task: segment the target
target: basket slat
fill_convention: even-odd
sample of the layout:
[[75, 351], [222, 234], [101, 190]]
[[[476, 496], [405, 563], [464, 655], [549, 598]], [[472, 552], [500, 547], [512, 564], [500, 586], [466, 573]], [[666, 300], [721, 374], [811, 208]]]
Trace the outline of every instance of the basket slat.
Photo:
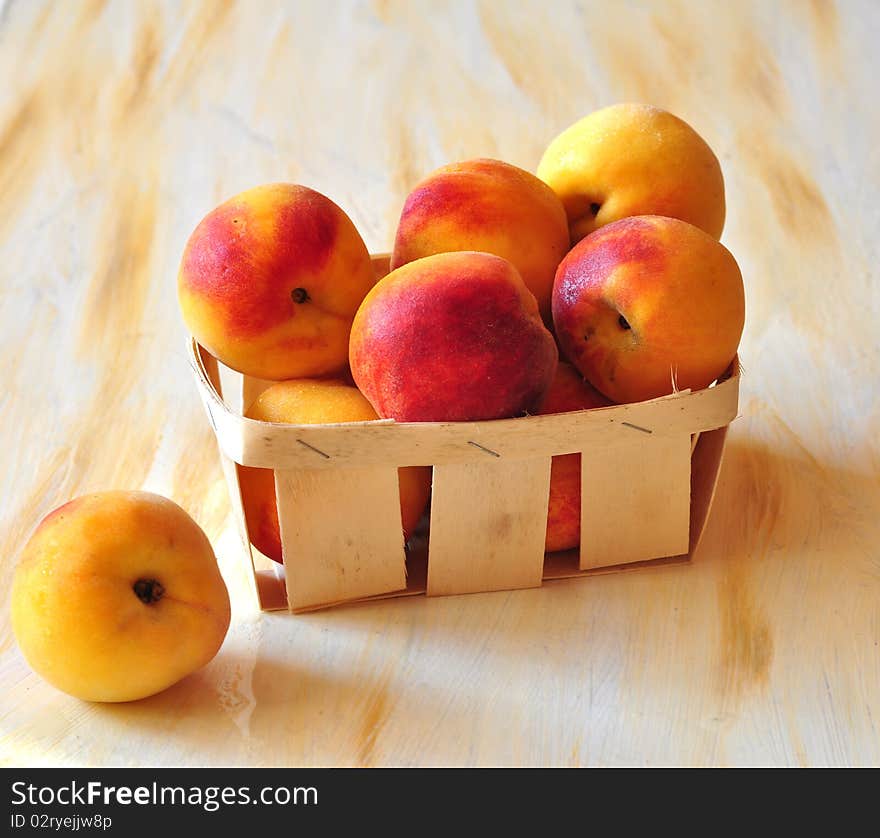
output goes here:
[[397, 469], [392, 467], [355, 469], [275, 470], [275, 479], [289, 607], [295, 610], [402, 590], [406, 587], [406, 571]]
[[485, 453], [483, 462], [435, 466], [434, 471], [428, 563], [427, 595], [444, 595], [541, 586], [550, 479], [550, 459], [507, 460]]
[[633, 430], [630, 440], [612, 446], [592, 449], [582, 455], [581, 569], [635, 562], [687, 553], [689, 548], [690, 482], [691, 437], [685, 433], [670, 437]]

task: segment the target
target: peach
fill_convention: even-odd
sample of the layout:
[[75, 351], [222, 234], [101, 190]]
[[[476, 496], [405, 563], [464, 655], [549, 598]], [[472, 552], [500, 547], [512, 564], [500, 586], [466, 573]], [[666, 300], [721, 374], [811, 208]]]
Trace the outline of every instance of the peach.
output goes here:
[[559, 195], [567, 213], [572, 244], [604, 225], [628, 216], [652, 214], [679, 218], [699, 227], [715, 238], [720, 238], [725, 220], [724, 184], [720, 165], [714, 153], [694, 129], [681, 119], [659, 108], [640, 104], [618, 104], [596, 111], [572, 125], [552, 141], [541, 160], [536, 173]]
[[356, 313], [351, 335], [350, 364], [355, 382], [381, 416], [403, 421], [468, 421], [512, 417], [531, 411], [547, 390], [555, 373], [559, 353], [552, 336], [543, 324], [534, 295], [529, 292], [512, 263], [487, 253], [455, 252], [426, 257], [397, 268], [377, 283]]
[[11, 603], [12, 626], [18, 643], [32, 669], [59, 689], [84, 700], [114, 702], [138, 699], [159, 692], [210, 661], [221, 646], [230, 622], [230, 601], [210, 543], [201, 529], [183, 509], [165, 498], [145, 492], [110, 491], [78, 497], [45, 516], [26, 545], [14, 576]]
[[601, 228], [578, 243], [560, 265], [554, 285], [553, 316], [561, 351], [600, 392], [618, 403], [635, 402], [665, 395], [676, 389], [702, 389], [723, 374], [735, 356], [744, 324], [744, 294], [742, 277], [735, 259], [723, 245], [700, 229], [681, 220], [654, 216], [627, 218]]
[[406, 200], [397, 230], [391, 264], [392, 270], [422, 257], [449, 251], [483, 251], [505, 258], [515, 266], [529, 290], [535, 295], [546, 322], [550, 323], [550, 297], [556, 268], [569, 248], [569, 239], [565, 212], [560, 201], [549, 187], [531, 173], [498, 160], [476, 159], [446, 166], [437, 170], [415, 187]]
[[[246, 416], [260, 421], [297, 424], [318, 424], [369, 421], [379, 418], [368, 401], [356, 388], [341, 381], [304, 379], [276, 383], [265, 390], [248, 409]], [[278, 562], [282, 562], [282, 549], [273, 470], [239, 466], [239, 476], [246, 521], [251, 542], [263, 554]], [[405, 540], [412, 534], [426, 508], [431, 487], [431, 467], [406, 467], [398, 470], [403, 536]]]
[[243, 192], [214, 209], [200, 222], [187, 243], [178, 278], [178, 297], [184, 320], [193, 337], [228, 367], [255, 377], [274, 380], [334, 374], [345, 367], [351, 321], [361, 301], [376, 279], [367, 249], [349, 217], [328, 198], [304, 186], [274, 183]]
[[[581, 494], [581, 454], [569, 454], [552, 457], [547, 528], [545, 550], [549, 552], [576, 548], [580, 544]], [[552, 384], [537, 410], [537, 414], [553, 414], [608, 406], [612, 403], [583, 379], [579, 372], [566, 362], [560, 362]]]

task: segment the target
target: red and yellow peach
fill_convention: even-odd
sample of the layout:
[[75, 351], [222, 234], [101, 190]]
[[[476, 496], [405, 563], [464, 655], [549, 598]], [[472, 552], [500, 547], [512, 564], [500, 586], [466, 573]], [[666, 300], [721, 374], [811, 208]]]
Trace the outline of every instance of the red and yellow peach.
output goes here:
[[201, 221], [187, 243], [178, 278], [178, 295], [183, 318], [191, 334], [226, 366], [255, 377], [276, 380], [334, 374], [345, 368], [351, 320], [361, 301], [376, 280], [367, 249], [349, 217], [330, 199], [303, 186], [279, 183], [258, 187], [239, 194], [213, 210]]
[[505, 258], [514, 265], [528, 288], [535, 296], [545, 320], [549, 323], [552, 285], [556, 268], [570, 246], [565, 211], [560, 201], [549, 187], [533, 174], [512, 165], [494, 159], [477, 159], [441, 167], [415, 187], [406, 200], [397, 231], [391, 265], [395, 269], [422, 257], [450, 251], [483, 251]]
[[677, 389], [702, 389], [723, 374], [735, 356], [744, 324], [744, 293], [741, 272], [731, 252], [704, 231], [681, 220], [655, 216], [625, 218], [588, 235], [574, 247], [559, 266], [553, 292], [553, 316], [561, 351], [600, 392], [618, 403], [635, 402], [666, 395]]
[[[581, 454], [569, 454], [552, 457], [547, 528], [545, 550], [551, 552], [576, 548], [580, 542], [581, 500]], [[594, 388], [568, 363], [560, 362], [552, 384], [537, 410], [538, 414], [554, 414], [607, 406], [612, 403]]]
[[351, 334], [350, 365], [355, 382], [381, 416], [402, 421], [467, 421], [513, 417], [533, 409], [546, 392], [555, 374], [558, 352], [552, 336], [543, 324], [534, 295], [526, 287], [512, 263], [488, 253], [456, 252], [435, 255], [411, 262], [391, 272], [372, 289], [356, 314]]

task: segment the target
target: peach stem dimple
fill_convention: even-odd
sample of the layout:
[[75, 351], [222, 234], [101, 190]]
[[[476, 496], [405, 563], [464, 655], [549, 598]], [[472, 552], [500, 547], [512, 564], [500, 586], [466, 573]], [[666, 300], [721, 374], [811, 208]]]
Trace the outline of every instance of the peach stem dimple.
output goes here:
[[165, 592], [164, 586], [156, 580], [152, 579], [138, 579], [133, 586], [133, 590], [137, 597], [144, 603], [149, 605], [157, 602], [161, 599]]

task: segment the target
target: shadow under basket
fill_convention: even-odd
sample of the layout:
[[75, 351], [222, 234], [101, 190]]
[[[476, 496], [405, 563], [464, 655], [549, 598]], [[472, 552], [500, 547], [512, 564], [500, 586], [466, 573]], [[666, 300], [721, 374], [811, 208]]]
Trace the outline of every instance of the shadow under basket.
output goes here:
[[[542, 581], [687, 562], [697, 546], [705, 525], [716, 486], [728, 425], [737, 414], [739, 377], [737, 358], [718, 382], [699, 392], [684, 391], [651, 401], [559, 414], [476, 422], [400, 423], [389, 420], [329, 425], [282, 425], [244, 418], [241, 410], [271, 383], [229, 371], [193, 339], [189, 348], [200, 392], [217, 439], [234, 512], [253, 571], [254, 589], [263, 610], [309, 611], [346, 602], [422, 594], [434, 596], [537, 587]], [[544, 554], [552, 456], [579, 452], [582, 456], [581, 549]], [[284, 565], [269, 560], [250, 545], [235, 464], [274, 469]], [[433, 465], [430, 529], [403, 544], [397, 468]], [[387, 273], [387, 255], [373, 258], [379, 275]]]

